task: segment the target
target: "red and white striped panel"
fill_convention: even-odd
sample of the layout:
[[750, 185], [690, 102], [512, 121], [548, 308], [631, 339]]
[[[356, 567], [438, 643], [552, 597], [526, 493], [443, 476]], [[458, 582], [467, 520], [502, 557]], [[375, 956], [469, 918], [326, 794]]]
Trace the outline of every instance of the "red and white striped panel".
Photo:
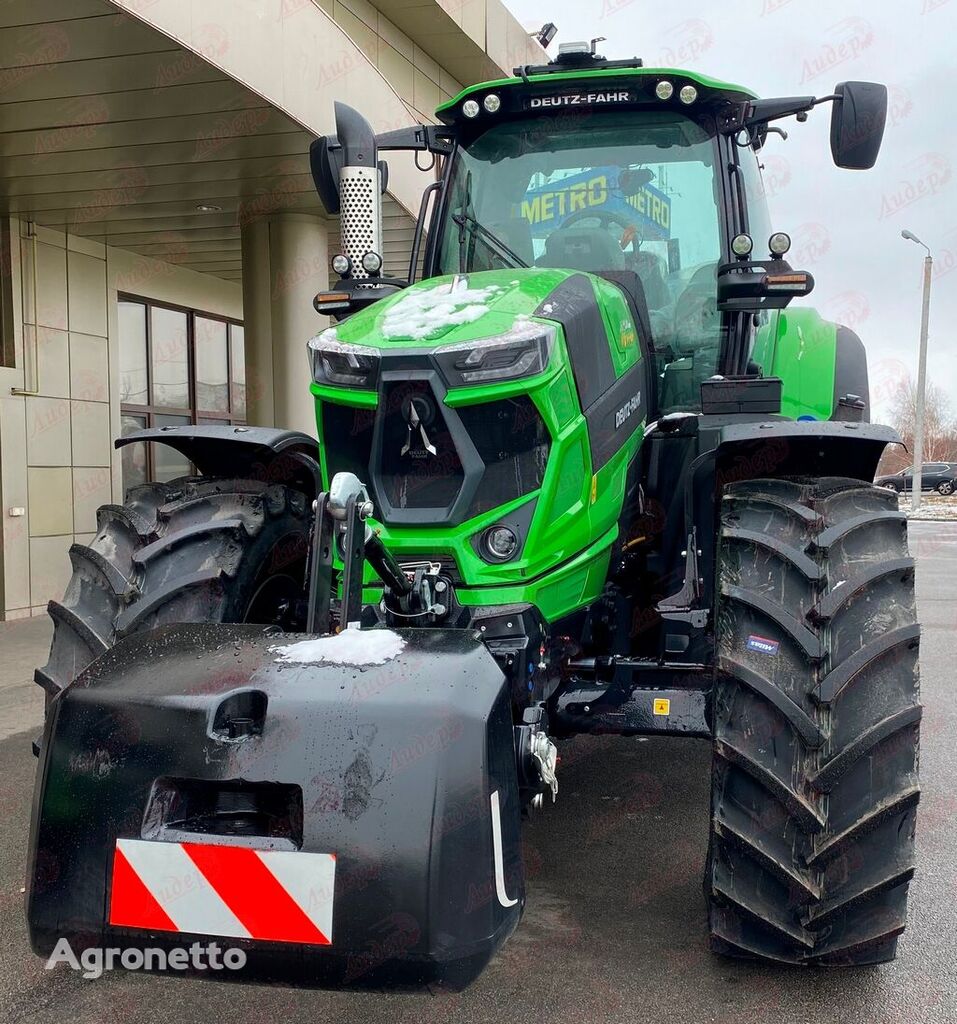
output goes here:
[[255, 850], [242, 846], [116, 839], [109, 916], [109, 924], [144, 929], [320, 945], [332, 944], [333, 899], [336, 859], [334, 854]]

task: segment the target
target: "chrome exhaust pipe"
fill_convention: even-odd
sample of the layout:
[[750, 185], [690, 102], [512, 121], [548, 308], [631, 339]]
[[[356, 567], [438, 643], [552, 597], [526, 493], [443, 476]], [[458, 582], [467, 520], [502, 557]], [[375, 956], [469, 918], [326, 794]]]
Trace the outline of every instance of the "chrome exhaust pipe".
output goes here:
[[382, 173], [379, 165], [374, 131], [366, 119], [354, 109], [343, 103], [335, 102], [336, 133], [342, 152], [342, 161], [339, 173], [340, 227], [341, 253], [350, 260], [352, 277], [356, 279], [368, 278], [370, 274], [363, 266], [363, 257], [371, 251], [382, 257]]

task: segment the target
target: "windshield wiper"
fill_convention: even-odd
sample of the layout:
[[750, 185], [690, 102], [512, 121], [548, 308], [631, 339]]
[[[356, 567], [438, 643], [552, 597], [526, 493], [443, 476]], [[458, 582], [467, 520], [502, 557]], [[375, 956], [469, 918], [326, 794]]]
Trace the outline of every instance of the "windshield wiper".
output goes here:
[[469, 231], [486, 245], [488, 249], [501, 258], [510, 262], [513, 267], [526, 268], [530, 265], [524, 261], [502, 240], [478, 221], [475, 217], [468, 213], [459, 212], [452, 215], [452, 219], [460, 228], [460, 270], [465, 271], [463, 251], [466, 232]]
[[506, 261], [510, 261], [514, 267], [527, 268], [528, 264], [523, 260], [502, 240], [478, 221], [471, 211], [471, 186], [472, 174], [469, 170], [466, 175], [463, 202], [458, 212], [452, 214], [452, 220], [459, 228], [459, 272], [467, 271], [467, 241], [470, 233], [475, 238], [482, 241], [493, 254]]

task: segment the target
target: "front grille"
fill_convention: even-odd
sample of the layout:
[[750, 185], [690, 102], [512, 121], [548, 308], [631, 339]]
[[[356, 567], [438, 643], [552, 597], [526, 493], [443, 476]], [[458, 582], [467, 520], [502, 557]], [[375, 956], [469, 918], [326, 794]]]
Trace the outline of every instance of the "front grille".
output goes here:
[[379, 414], [383, 419], [378, 485], [394, 509], [441, 509], [450, 507], [458, 496], [465, 478], [462, 462], [446, 418], [449, 410], [443, 410], [428, 381], [414, 380], [387, 384], [382, 395]]
[[[426, 371], [416, 379], [397, 380], [384, 377], [375, 410], [321, 401], [321, 425], [328, 485], [336, 472], [351, 472], [368, 485], [376, 507], [376, 516], [389, 525], [455, 525], [536, 491], [543, 483], [551, 442], [549, 432], [533, 401], [527, 395], [450, 409], [443, 403], [445, 392], [434, 373]], [[383, 368], [394, 375], [384, 359]]]
[[546, 426], [533, 402], [526, 395], [516, 398], [464, 407], [459, 410], [463, 424], [485, 467], [481, 483], [470, 504], [468, 516], [475, 516], [539, 488], [543, 481], [550, 448], [550, 436]]
[[353, 472], [362, 482], [368, 482], [370, 457], [372, 449], [376, 410], [327, 402], [321, 402], [322, 441], [325, 449], [326, 463], [329, 481], [339, 472]]

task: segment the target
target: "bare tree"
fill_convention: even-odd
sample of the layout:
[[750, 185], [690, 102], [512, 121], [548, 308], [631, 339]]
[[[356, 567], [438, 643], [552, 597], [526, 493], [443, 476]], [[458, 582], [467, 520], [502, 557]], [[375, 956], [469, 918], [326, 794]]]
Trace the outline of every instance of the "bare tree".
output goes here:
[[[925, 461], [953, 461], [955, 452], [957, 425], [954, 420], [948, 397], [943, 390], [933, 383], [927, 383], [924, 413], [924, 436], [923, 451]], [[909, 450], [913, 452], [914, 428], [916, 413], [916, 384], [909, 375], [899, 383], [890, 400], [890, 422], [900, 433]]]

